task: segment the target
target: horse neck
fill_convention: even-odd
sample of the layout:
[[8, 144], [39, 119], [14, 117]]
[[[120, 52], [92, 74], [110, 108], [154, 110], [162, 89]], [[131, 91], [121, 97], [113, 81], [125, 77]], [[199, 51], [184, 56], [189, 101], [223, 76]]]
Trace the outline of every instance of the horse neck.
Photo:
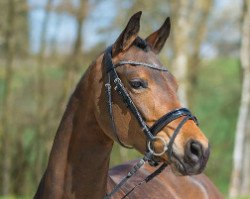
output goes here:
[[91, 68], [95, 67], [92, 66], [85, 74], [77, 87], [70, 100], [61, 122], [56, 135], [45, 174], [42, 180], [35, 198], [102, 198], [106, 191], [108, 167], [109, 167], [109, 160], [113, 142], [103, 133], [96, 120], [94, 114], [94, 103], [91, 85]]

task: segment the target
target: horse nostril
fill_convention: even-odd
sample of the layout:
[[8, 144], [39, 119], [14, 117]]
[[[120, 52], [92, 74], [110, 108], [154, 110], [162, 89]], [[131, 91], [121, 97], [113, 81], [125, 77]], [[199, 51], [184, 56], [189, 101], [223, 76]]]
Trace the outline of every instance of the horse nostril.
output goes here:
[[203, 154], [203, 150], [202, 146], [198, 141], [194, 141], [192, 140], [187, 143], [186, 153], [186, 157], [187, 157], [190, 163], [190, 161], [194, 163], [200, 162], [199, 161]]
[[190, 145], [190, 150], [191, 154], [192, 154], [198, 157], [199, 159], [202, 155], [202, 147], [200, 143], [196, 141], [192, 141]]

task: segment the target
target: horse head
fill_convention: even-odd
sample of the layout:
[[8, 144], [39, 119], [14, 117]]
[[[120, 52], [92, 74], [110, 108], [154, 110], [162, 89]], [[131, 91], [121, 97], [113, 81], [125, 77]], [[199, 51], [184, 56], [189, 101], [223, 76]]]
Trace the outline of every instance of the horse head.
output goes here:
[[[168, 17], [159, 29], [148, 36], [145, 40], [139, 37], [141, 11], [131, 17], [126, 27], [119, 36], [113, 45], [106, 50], [96, 61], [100, 67], [96, 69], [100, 76], [100, 80], [93, 83], [99, 88], [95, 92], [96, 99], [95, 104], [95, 116], [98, 123], [108, 138], [112, 139], [125, 146], [131, 146], [144, 155], [149, 149], [155, 154], [154, 161], [169, 163], [174, 172], [181, 175], [186, 175], [197, 174], [203, 171], [207, 162], [209, 155], [209, 142], [199, 127], [195, 118], [187, 109], [183, 109], [177, 95], [178, 86], [175, 78], [162, 64], [157, 56], [163, 47], [170, 33], [170, 20]], [[125, 94], [121, 90], [124, 89]], [[133, 110], [134, 106], [136, 110]]]

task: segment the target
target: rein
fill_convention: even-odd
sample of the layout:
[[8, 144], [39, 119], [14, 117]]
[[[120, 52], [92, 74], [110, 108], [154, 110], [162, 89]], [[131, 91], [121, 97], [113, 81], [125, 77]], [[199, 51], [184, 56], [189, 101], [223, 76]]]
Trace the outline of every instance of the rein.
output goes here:
[[[121, 189], [122, 185], [126, 183], [129, 178], [132, 177], [147, 161], [152, 167], [159, 164], [154, 160], [154, 156], [160, 156], [166, 153], [171, 161], [173, 154], [173, 147], [174, 141], [180, 130], [183, 126], [188, 120], [193, 120], [198, 126], [198, 122], [196, 118], [188, 109], [184, 108], [180, 108], [169, 112], [164, 115], [159, 119], [149, 128], [130, 96], [123, 84], [116, 71], [116, 67], [128, 64], [136, 66], [142, 66], [147, 67], [151, 69], [162, 71], [168, 71], [168, 70], [160, 66], [148, 63], [132, 61], [121, 61], [114, 65], [112, 61], [112, 45], [105, 50], [103, 59], [107, 74], [108, 77], [105, 85], [109, 112], [112, 128], [113, 133], [118, 143], [122, 146], [130, 149], [134, 147], [124, 144], [119, 138], [113, 114], [112, 103], [112, 89], [111, 82], [113, 82], [115, 86], [114, 89], [121, 97], [123, 101], [131, 112], [134, 115], [147, 139], [147, 146], [148, 150], [145, 155], [118, 184], [114, 187], [112, 191], [105, 196], [104, 199], [110, 199], [115, 193]], [[177, 127], [172, 135], [168, 144], [166, 142], [163, 138], [157, 135], [158, 132], [162, 130], [165, 126], [180, 117], [184, 117]], [[124, 198], [130, 194], [135, 188], [146, 182], [146, 183], [162, 172], [167, 165], [167, 163], [163, 163], [160, 167], [147, 177], [135, 186], [121, 198]], [[152, 145], [157, 140], [162, 142], [164, 147], [162, 152], [156, 153]]]

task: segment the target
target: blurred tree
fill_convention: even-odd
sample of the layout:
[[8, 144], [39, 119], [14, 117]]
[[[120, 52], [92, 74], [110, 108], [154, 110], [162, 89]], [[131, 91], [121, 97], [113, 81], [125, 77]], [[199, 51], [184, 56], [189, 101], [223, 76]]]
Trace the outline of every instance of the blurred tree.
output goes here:
[[250, 196], [250, 122], [249, 124], [250, 118], [250, 55], [250, 0], [244, 0], [243, 11], [242, 35], [241, 44], [240, 60], [241, 62], [243, 78], [241, 99], [241, 103], [239, 113], [237, 125], [235, 142], [233, 160], [233, 167], [231, 183], [230, 192], [230, 197], [235, 198], [241, 196]]
[[4, 60], [5, 70], [3, 81], [3, 92], [1, 93], [1, 112], [0, 116], [1, 120], [0, 137], [1, 142], [0, 149], [0, 164], [3, 172], [0, 173], [0, 185], [1, 189], [0, 192], [6, 195], [10, 194], [14, 190], [19, 192], [21, 185], [17, 186], [13, 179], [19, 178], [21, 181], [25, 175], [19, 175], [18, 169], [23, 168], [24, 159], [20, 157], [18, 164], [12, 164], [16, 159], [15, 155], [16, 151], [14, 147], [17, 143], [19, 148], [18, 152], [21, 154], [23, 150], [22, 143], [22, 137], [21, 132], [18, 132], [18, 136], [14, 136], [18, 128], [17, 121], [14, 125], [10, 122], [14, 120], [17, 111], [15, 106], [16, 104], [12, 102], [16, 95], [14, 93], [15, 82], [14, 81], [15, 77], [14, 71], [16, 70], [15, 66], [16, 64], [15, 59], [22, 57], [23, 62], [29, 53], [29, 36], [28, 13], [29, 9], [27, 0], [12, 0], [10, 1], [1, 1], [0, 6], [2, 9], [0, 23], [0, 61]]
[[209, 15], [213, 6], [213, 0], [202, 0], [195, 2], [196, 6], [195, 5], [192, 11], [191, 9], [191, 15], [193, 15], [190, 20], [194, 22], [191, 24], [192, 28], [192, 32], [190, 36], [189, 37], [190, 47], [189, 45], [188, 71], [187, 75], [188, 81], [188, 86], [187, 90], [188, 102], [189, 107], [193, 107], [194, 96], [196, 91], [196, 87], [198, 82], [197, 77], [198, 79], [197, 74], [201, 67], [201, 48], [204, 42], [207, 32], [208, 26], [207, 24]]
[[7, 11], [7, 15], [6, 20], [7, 24], [5, 32], [5, 70], [4, 89], [2, 107], [2, 113], [0, 133], [1, 143], [1, 182], [1, 193], [4, 195], [10, 195], [11, 179], [11, 148], [12, 150], [11, 143], [11, 135], [12, 135], [10, 127], [11, 113], [10, 108], [11, 110], [11, 99], [10, 101], [13, 75], [13, 64], [15, 51], [14, 48], [15, 47], [14, 38], [15, 32], [14, 34], [16, 19], [16, 4], [15, 0], [9, 0], [5, 8]]
[[[18, 33], [15, 37], [15, 54], [21, 56], [26, 56], [29, 52], [29, 32], [28, 17], [28, 13], [29, 9], [27, 0], [15, 0], [16, 7], [15, 10], [15, 15], [18, 15], [18, 20], [16, 20], [15, 25], [13, 28]], [[0, 1], [0, 7], [2, 8], [1, 12], [0, 25], [0, 55], [2, 56], [6, 55], [8, 46], [7, 42], [5, 39], [5, 33], [8, 28], [9, 27], [7, 23], [8, 13], [8, 9], [3, 9], [8, 7], [8, 1]]]
[[[114, 22], [111, 25], [111, 29], [115, 30], [119, 29], [118, 33], [122, 27], [120, 22], [125, 23], [127, 22], [123, 19], [128, 19], [135, 13], [141, 10], [143, 12], [141, 20], [142, 27], [139, 34], [144, 38], [145, 38], [150, 35], [150, 34], [161, 26], [165, 19], [169, 14], [170, 9], [169, 6], [169, 2], [164, 0], [158, 0], [156, 5], [155, 1], [147, 0], [141, 1], [135, 0], [128, 2], [123, 1], [119, 0], [115, 0], [117, 12], [120, 13], [114, 18]], [[109, 35], [110, 33], [110, 28], [109, 28], [105, 31], [109, 31]]]
[[232, 57], [238, 57], [239, 55], [241, 27], [240, 28], [240, 23], [242, 15], [241, 12], [242, 12], [241, 5], [240, 3], [232, 3], [230, 4], [226, 4], [225, 6], [221, 7], [215, 7], [212, 12], [213, 12], [210, 18], [208, 26], [209, 30], [206, 42], [212, 48], [214, 52], [212, 52], [218, 56], [225, 57], [231, 56]]
[[82, 37], [83, 25], [85, 18], [87, 15], [89, 11], [89, 2], [86, 0], [80, 0], [79, 2], [79, 6], [75, 9], [74, 14], [75, 19], [76, 17], [76, 38], [74, 42], [72, 51], [69, 56], [65, 59], [63, 64], [62, 64], [64, 71], [64, 75], [63, 90], [59, 100], [59, 107], [57, 108], [62, 109], [61, 105], [65, 106], [64, 105], [69, 93], [69, 90], [72, 89], [72, 88], [75, 83], [76, 79], [76, 75], [79, 70], [82, 66], [84, 53], [83, 52], [83, 42], [84, 42]]
[[188, 96], [192, 94], [192, 89], [196, 82], [197, 67], [200, 61], [200, 49], [205, 36], [207, 19], [212, 6], [212, 0], [202, 0], [198, 1], [188, 0], [179, 0], [177, 1], [170, 1], [171, 8], [172, 24], [172, 44], [173, 54], [172, 67], [173, 73], [176, 77], [180, 83], [179, 92], [179, 96], [181, 100], [183, 105], [187, 107], [192, 104], [190, 102], [192, 96]]
[[18, 20], [16, 21], [15, 30], [19, 34], [15, 35], [16, 39], [15, 46], [16, 56], [20, 57], [23, 59], [30, 53], [29, 44], [29, 22], [28, 15], [29, 11], [28, 0], [16, 0], [16, 15], [18, 16]]
[[[1, 10], [0, 25], [0, 54], [3, 54], [5, 45], [5, 36], [6, 24], [7, 26], [6, 22], [7, 20], [6, 17], [7, 19], [7, 14], [6, 9], [2, 11]], [[0, 7], [2, 8], [6, 8], [8, 4], [8, 2], [6, 1], [0, 1]]]
[[35, 148], [36, 146], [36, 151], [35, 162], [36, 162], [34, 174], [36, 184], [40, 181], [42, 168], [45, 166], [43, 160], [45, 155], [47, 155], [48, 154], [44, 153], [45, 150], [43, 146], [45, 142], [46, 135], [45, 130], [45, 120], [47, 116], [47, 112], [45, 110], [45, 76], [44, 67], [46, 44], [46, 36], [48, 28], [48, 24], [49, 20], [51, 7], [53, 2], [53, 0], [48, 0], [45, 7], [45, 13], [44, 18], [41, 25], [41, 30], [40, 47], [39, 52], [37, 56], [37, 74], [36, 79], [37, 77], [36, 102], [37, 102], [36, 107], [36, 135], [34, 140]]
[[[73, 5], [73, 2], [65, 0], [55, 5], [53, 0], [48, 0], [45, 9], [46, 13], [43, 20], [41, 29], [42, 31], [40, 41], [40, 49], [38, 54], [37, 63], [37, 96], [36, 100], [37, 102], [36, 115], [37, 119], [36, 126], [36, 135], [34, 145], [36, 153], [35, 162], [36, 164], [34, 173], [35, 175], [36, 182], [40, 181], [42, 171], [47, 162], [48, 148], [43, 147], [45, 143], [51, 143], [51, 125], [49, 120], [56, 116], [60, 115], [60, 114], [64, 108], [64, 105], [68, 97], [69, 92], [76, 80], [76, 75], [81, 67], [82, 63], [82, 51], [83, 47], [82, 34], [84, 20], [88, 12], [88, 1], [83, 0], [79, 0], [77, 6]], [[45, 98], [46, 86], [45, 73], [46, 67], [45, 69], [46, 48], [49, 45], [46, 41], [46, 34], [48, 30], [49, 17], [51, 12], [58, 14], [66, 13], [67, 14], [74, 17], [76, 20], [76, 38], [73, 45], [72, 51], [66, 57], [61, 65], [64, 75], [62, 79], [62, 86], [61, 90], [58, 94], [59, 96], [55, 97], [54, 102], [47, 106], [45, 102], [49, 100]], [[54, 113], [50, 113], [52, 108]], [[56, 57], [52, 57], [53, 60]]]

